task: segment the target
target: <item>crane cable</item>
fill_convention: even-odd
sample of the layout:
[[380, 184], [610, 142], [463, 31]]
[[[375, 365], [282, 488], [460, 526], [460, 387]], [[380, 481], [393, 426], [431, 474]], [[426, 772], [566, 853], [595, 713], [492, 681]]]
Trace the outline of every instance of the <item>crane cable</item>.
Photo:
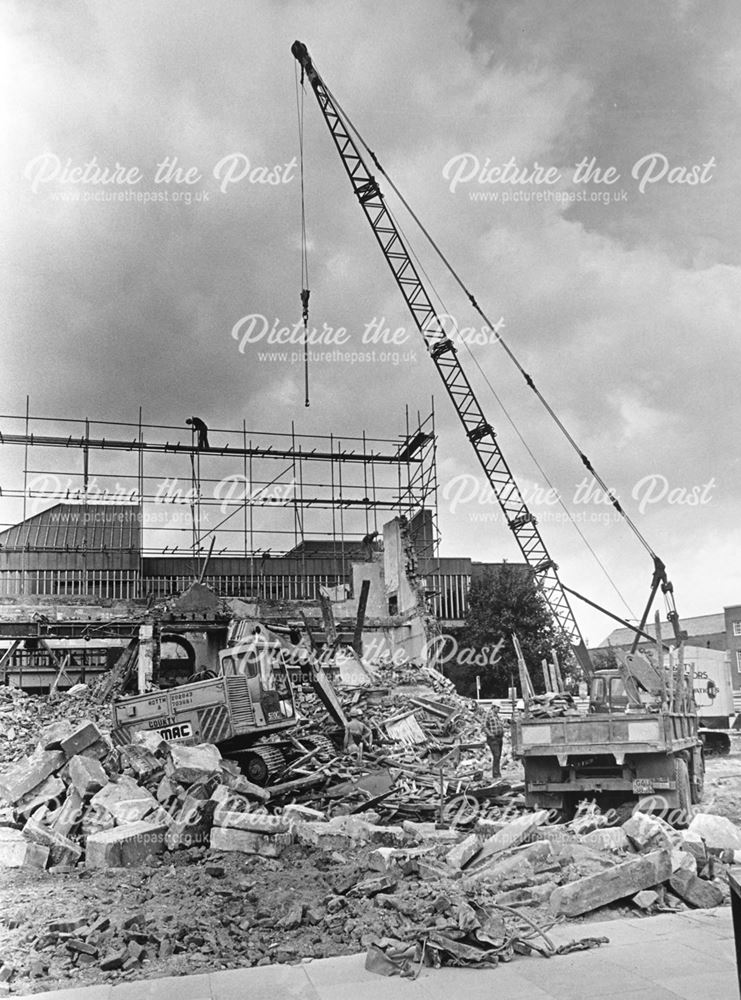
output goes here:
[[[567, 520], [571, 523], [586, 547], [589, 551], [618, 597], [633, 618], [637, 617], [604, 564], [573, 517], [563, 500], [559, 491], [552, 481], [532, 450], [467, 342], [463, 339], [463, 344], [472, 360], [478, 369], [495, 400], [535, 466], [555, 496], [558, 503], [567, 516]], [[413, 248], [401, 224], [386, 204], [386, 210], [405, 241], [419, 271], [423, 274], [434, 297], [439, 304], [444, 314], [451, 315], [428, 273]]]
[[[532, 378], [497, 331], [498, 341], [562, 433], [579, 457], [585, 467], [604, 491], [614, 508], [623, 518], [651, 557], [656, 560], [657, 556], [641, 532], [579, 446], [564, 424], [535, 384]], [[447, 258], [397, 187], [381, 165], [372, 149], [366, 143], [340, 104], [322, 81], [324, 87], [342, 115], [348, 128], [352, 131], [406, 209], [444, 265], [489, 329], [495, 330], [494, 325], [485, 313]]]
[[304, 336], [303, 340], [304, 356], [305, 407], [310, 407], [309, 394], [309, 358], [308, 347], [309, 335], [308, 328], [310, 292], [309, 288], [308, 255], [306, 221], [304, 174], [304, 72], [302, 67], [300, 83], [298, 76], [298, 65], [295, 70], [296, 99], [299, 146], [299, 167], [301, 210], [301, 288], [300, 297], [302, 305], [302, 318], [304, 329]]

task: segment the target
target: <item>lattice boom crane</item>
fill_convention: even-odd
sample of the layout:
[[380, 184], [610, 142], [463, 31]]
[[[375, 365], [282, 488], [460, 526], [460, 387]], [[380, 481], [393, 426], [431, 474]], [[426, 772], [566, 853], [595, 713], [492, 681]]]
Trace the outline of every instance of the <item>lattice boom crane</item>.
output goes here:
[[345, 117], [314, 66], [305, 45], [297, 40], [291, 50], [312, 88], [355, 193], [443, 382], [483, 470], [495, 494], [510, 529], [560, 630], [570, 639], [577, 661], [588, 679], [594, 674], [591, 660], [558, 574], [558, 567], [550, 556], [533, 515], [528, 509], [510, 468], [499, 447], [495, 431], [486, 418], [459, 358], [455, 345], [448, 335], [397, 227], [385, 204], [384, 197], [345, 121]]

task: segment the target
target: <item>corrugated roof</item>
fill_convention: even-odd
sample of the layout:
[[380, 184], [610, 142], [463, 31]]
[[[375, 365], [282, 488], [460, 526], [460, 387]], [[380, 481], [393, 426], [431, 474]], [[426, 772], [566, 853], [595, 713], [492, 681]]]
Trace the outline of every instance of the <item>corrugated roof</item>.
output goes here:
[[[726, 629], [725, 617], [723, 613], [684, 618], [680, 618], [681, 628], [686, 631], [689, 637], [724, 633]], [[595, 648], [601, 648], [609, 645], [616, 646], [622, 646], [632, 643], [635, 633], [626, 628], [619, 628], [614, 630]], [[672, 624], [664, 620], [661, 624], [661, 638], [671, 640], [674, 634]], [[650, 634], [654, 634], [654, 625], [652, 620], [645, 630]]]
[[137, 505], [92, 504], [78, 504], [60, 503], [0, 533], [0, 547], [6, 551], [52, 551], [97, 550], [102, 551], [139, 549], [141, 510]]

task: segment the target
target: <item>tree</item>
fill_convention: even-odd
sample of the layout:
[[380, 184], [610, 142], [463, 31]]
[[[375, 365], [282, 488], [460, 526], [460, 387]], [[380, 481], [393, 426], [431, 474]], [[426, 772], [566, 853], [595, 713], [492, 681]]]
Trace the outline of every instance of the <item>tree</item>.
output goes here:
[[[529, 567], [504, 563], [499, 567], [486, 569], [482, 575], [473, 579], [469, 590], [466, 620], [462, 635], [462, 648], [457, 655], [461, 666], [451, 664], [447, 674], [457, 683], [456, 672], [466, 687], [471, 683], [472, 663], [481, 680], [481, 694], [485, 697], [505, 697], [513, 677], [519, 689], [517, 660], [512, 640], [512, 632], [517, 634], [536, 691], [543, 691], [542, 659], [551, 660], [552, 651], [556, 651], [563, 672], [572, 656], [570, 642], [557, 628], [543, 597], [536, 587]], [[470, 655], [470, 651], [479, 652], [479, 658]]]

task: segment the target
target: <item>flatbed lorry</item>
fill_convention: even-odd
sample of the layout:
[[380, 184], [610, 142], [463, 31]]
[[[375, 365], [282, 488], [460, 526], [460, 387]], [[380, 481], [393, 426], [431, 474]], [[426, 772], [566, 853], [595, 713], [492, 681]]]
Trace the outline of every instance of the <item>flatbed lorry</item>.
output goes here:
[[633, 800], [649, 807], [648, 799], [653, 797], [655, 809], [677, 810], [688, 816], [692, 805], [701, 800], [704, 783], [704, 758], [696, 708], [690, 684], [685, 684], [685, 693], [670, 710], [665, 703], [644, 693], [631, 700], [626, 694], [625, 674], [621, 671], [596, 671], [590, 685], [589, 714], [572, 713], [544, 717], [534, 714], [526, 700], [523, 711], [514, 714], [512, 726], [513, 755], [522, 761], [525, 774], [525, 797], [527, 806], [571, 811], [581, 799], [596, 799], [599, 804], [613, 805]]

